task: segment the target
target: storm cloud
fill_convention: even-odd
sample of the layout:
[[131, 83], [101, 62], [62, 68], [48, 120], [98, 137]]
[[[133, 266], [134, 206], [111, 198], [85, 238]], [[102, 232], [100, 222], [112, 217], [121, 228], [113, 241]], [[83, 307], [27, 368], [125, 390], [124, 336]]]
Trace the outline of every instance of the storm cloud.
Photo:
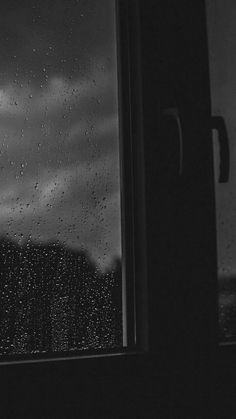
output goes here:
[[40, 242], [57, 241], [73, 248], [82, 248], [89, 252], [100, 267], [107, 266], [115, 256], [121, 256], [121, 233], [119, 153], [119, 141], [115, 33], [113, 4], [109, 1], [99, 2], [99, 15], [97, 1], [81, 1], [69, 2], [57, 0], [53, 2], [9, 2], [1, 9], [0, 50], [1, 59], [0, 66], [0, 235], [6, 235], [22, 244], [29, 240]]

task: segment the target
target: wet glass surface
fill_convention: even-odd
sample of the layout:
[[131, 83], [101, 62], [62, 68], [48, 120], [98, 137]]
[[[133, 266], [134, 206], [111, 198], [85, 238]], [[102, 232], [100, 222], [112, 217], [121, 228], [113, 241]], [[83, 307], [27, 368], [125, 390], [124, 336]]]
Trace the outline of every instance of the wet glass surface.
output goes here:
[[3, 1], [0, 6], [0, 243], [0, 355], [5, 356], [24, 354], [50, 354], [85, 350], [117, 348], [123, 346], [122, 335], [121, 225], [119, 149], [115, 21], [115, 2], [108, 0], [65, 1], [59, 0], [48, 2], [42, 0], [35, 2]]

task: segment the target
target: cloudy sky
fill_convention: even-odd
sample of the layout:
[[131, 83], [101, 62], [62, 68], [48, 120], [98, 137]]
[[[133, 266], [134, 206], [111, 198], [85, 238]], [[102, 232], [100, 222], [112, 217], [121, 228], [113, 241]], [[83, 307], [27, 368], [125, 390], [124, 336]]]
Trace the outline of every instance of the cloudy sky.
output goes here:
[[121, 255], [120, 220], [120, 198], [116, 60], [113, 1], [109, 0], [89, 0], [17, 1], [9, 0], [0, 4], [0, 212], [0, 233], [23, 243], [29, 239], [42, 242], [57, 240], [71, 247], [86, 249], [101, 267], [107, 266], [114, 256]]

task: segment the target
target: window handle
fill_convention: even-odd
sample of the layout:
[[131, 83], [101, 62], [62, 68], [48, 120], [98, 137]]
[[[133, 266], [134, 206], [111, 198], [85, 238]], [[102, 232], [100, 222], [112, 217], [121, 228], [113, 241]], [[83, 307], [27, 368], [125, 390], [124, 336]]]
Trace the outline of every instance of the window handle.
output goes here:
[[229, 142], [226, 125], [223, 117], [219, 116], [212, 116], [211, 119], [211, 129], [213, 129], [217, 130], [218, 134], [218, 138], [220, 151], [220, 166], [219, 183], [226, 183], [229, 181], [230, 167], [230, 155]]
[[178, 137], [179, 149], [179, 154], [178, 173], [180, 177], [183, 173], [183, 133], [181, 120], [179, 112], [177, 108], [167, 108], [163, 110], [162, 114], [165, 119], [170, 119], [176, 123], [177, 133]]

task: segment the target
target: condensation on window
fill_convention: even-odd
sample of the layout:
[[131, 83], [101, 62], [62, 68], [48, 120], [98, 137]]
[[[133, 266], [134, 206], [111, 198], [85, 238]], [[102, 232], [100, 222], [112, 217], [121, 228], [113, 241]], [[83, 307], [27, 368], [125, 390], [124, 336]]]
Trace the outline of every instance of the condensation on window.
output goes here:
[[121, 255], [121, 222], [117, 74], [115, 24], [115, 0], [75, 0], [69, 2], [65, 0], [22, 2], [5, 1], [0, 4], [0, 224], [0, 354], [3, 358], [18, 355], [73, 353], [78, 351], [117, 348], [123, 346]]

